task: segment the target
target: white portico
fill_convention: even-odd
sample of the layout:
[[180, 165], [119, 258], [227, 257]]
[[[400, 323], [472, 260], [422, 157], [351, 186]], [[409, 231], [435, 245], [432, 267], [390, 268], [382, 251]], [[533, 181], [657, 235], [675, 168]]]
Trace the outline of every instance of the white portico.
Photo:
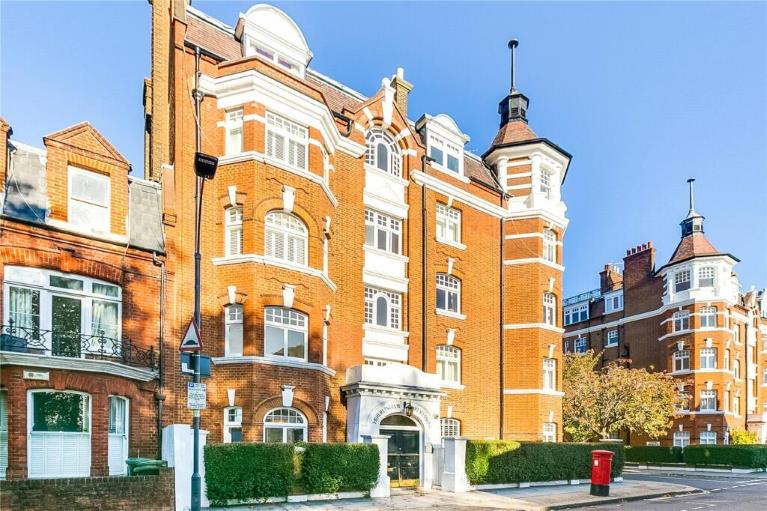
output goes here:
[[390, 436], [389, 450], [389, 468], [393, 483], [397, 478], [398, 461], [417, 463], [419, 487], [430, 488], [433, 480], [433, 446], [441, 443], [439, 415], [440, 398], [445, 394], [440, 391], [440, 383], [437, 374], [426, 373], [412, 366], [396, 363], [391, 363], [384, 366], [362, 365], [353, 367], [347, 370], [346, 384], [343, 388], [347, 403], [347, 442], [363, 442], [363, 436], [385, 434]]

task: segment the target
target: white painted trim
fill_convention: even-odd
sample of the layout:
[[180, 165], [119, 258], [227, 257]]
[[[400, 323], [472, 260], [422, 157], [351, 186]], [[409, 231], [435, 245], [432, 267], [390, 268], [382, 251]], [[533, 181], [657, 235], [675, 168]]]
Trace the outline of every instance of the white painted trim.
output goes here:
[[309, 180], [310, 181], [319, 184], [334, 207], [337, 207], [338, 202], [334, 195], [325, 181], [324, 178], [306, 170], [293, 167], [279, 160], [274, 159], [256, 151], [247, 151], [235, 155], [223, 156], [219, 158], [219, 165], [224, 165], [242, 162], [251, 160], [261, 162], [281, 169]]
[[211, 357], [212, 362], [217, 365], [242, 364], [260, 364], [314, 370], [322, 372], [331, 376], [335, 376], [336, 372], [332, 369], [321, 364], [299, 360], [281, 359], [256, 356], [237, 356], [233, 357]]
[[641, 313], [626, 317], [620, 318], [616, 320], [591, 327], [584, 328], [577, 330], [566, 332], [566, 337], [573, 337], [594, 332], [597, 332], [606, 329], [619, 326], [630, 322], [643, 320], [652, 317], [662, 314], [668, 310], [693, 303], [695, 300], [686, 300], [688, 301], [665, 305], [655, 310]]
[[523, 184], [507, 186], [504, 188], [507, 190], [517, 190], [530, 189], [532, 188], [532, 184], [527, 183], [529, 184]]
[[76, 371], [94, 372], [108, 374], [148, 382], [158, 377], [157, 371], [132, 367], [115, 362], [104, 360], [74, 358], [10, 352], [0, 352], [0, 367], [7, 365], [21, 365], [29, 367], [38, 367]]
[[457, 313], [440, 309], [435, 309], [435, 311], [436, 315], [448, 317], [460, 320], [462, 320], [466, 319], [466, 315], [461, 313]]
[[464, 250], [468, 247], [465, 244], [456, 242], [451, 240], [445, 239], [435, 236], [435, 241], [439, 243], [447, 245], [460, 250]]
[[506, 209], [477, 197], [462, 189], [438, 179], [421, 171], [415, 170], [411, 172], [410, 176], [416, 184], [429, 188], [442, 194], [455, 197], [458, 200], [482, 212], [487, 213], [495, 217], [506, 217], [509, 213]]
[[505, 235], [504, 239], [509, 240], [521, 239], [530, 238], [542, 238], [544, 237], [543, 233], [539, 232], [532, 232], [528, 233], [525, 233], [509, 235]]
[[510, 259], [504, 260], [504, 265], [509, 266], [515, 265], [534, 264], [542, 264], [546, 266], [550, 267], [555, 270], [563, 272], [565, 271], [565, 267], [563, 266], [549, 261], [544, 258], [536, 257], [537, 258], [532, 258]]
[[45, 225], [49, 226], [62, 231], [84, 236], [93, 239], [124, 245], [129, 242], [127, 235], [120, 235], [109, 232], [93, 232], [75, 225], [68, 222], [48, 217], [45, 221]]
[[560, 334], [564, 334], [566, 329], [561, 328], [545, 323], [509, 323], [503, 325], [504, 330], [531, 329], [542, 329], [551, 331]]
[[212, 262], [214, 266], [219, 266], [244, 263], [256, 263], [280, 267], [285, 269], [292, 270], [318, 277], [334, 292], [338, 289], [330, 277], [321, 271], [310, 267], [293, 264], [285, 261], [256, 254], [243, 254], [234, 256], [212, 258]]
[[564, 396], [564, 392], [551, 390], [547, 389], [504, 389], [503, 392], [504, 395], [533, 395], [531, 394], [545, 395], [557, 397], [561, 397]]
[[440, 380], [440, 386], [441, 388], [445, 388], [453, 390], [463, 390], [465, 389], [465, 385], [455, 382], [446, 381]]
[[[532, 177], [532, 172], [523, 172], [519, 173], [507, 173], [507, 178], [511, 179], [512, 178], [517, 178]], [[508, 166], [512, 166], [511, 164]]]

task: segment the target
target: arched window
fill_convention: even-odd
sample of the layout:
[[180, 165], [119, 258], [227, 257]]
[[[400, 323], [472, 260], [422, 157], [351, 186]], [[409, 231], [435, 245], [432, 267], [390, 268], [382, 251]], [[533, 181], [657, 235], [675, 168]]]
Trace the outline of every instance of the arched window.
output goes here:
[[461, 350], [455, 346], [443, 345], [436, 346], [436, 361], [437, 373], [443, 382], [460, 383], [461, 371]]
[[456, 419], [450, 418], [441, 418], [440, 420], [441, 438], [447, 438], [456, 437], [460, 436], [460, 421]]
[[436, 278], [436, 304], [438, 310], [460, 314], [460, 303], [461, 283], [459, 279], [451, 275], [443, 273], [437, 273]]
[[308, 231], [304, 223], [294, 215], [280, 211], [275, 211], [267, 214], [265, 220], [265, 256], [301, 265], [307, 265], [307, 255]]
[[556, 326], [556, 299], [554, 293], [545, 292], [543, 296], [543, 313], [544, 323], [549, 325]]
[[366, 139], [366, 164], [393, 175], [400, 177], [401, 160], [398, 148], [391, 138], [384, 132], [379, 129], [371, 129], [368, 133]]
[[233, 256], [242, 254], [243, 246], [243, 238], [242, 221], [243, 219], [241, 207], [231, 207], [226, 209], [225, 214], [225, 256]]
[[543, 245], [544, 251], [544, 259], [549, 262], [556, 263], [557, 254], [556, 253], [556, 243], [557, 239], [555, 231], [551, 229], [544, 229], [544, 241]]
[[268, 357], [282, 357], [307, 360], [307, 342], [308, 316], [295, 310], [282, 307], [266, 307], [265, 312], [264, 355]]
[[401, 294], [374, 288], [365, 287], [365, 302], [364, 317], [366, 323], [394, 329], [400, 329]]
[[296, 410], [289, 408], [277, 408], [267, 413], [264, 419], [264, 442], [271, 443], [288, 443], [303, 442], [307, 441], [307, 421], [303, 414]]

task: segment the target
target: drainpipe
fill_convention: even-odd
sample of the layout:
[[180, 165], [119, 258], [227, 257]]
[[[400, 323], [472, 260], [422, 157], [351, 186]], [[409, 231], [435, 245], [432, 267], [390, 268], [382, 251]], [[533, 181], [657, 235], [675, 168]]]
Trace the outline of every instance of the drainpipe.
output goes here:
[[[500, 216], [499, 221], [499, 319], [499, 380], [500, 384], [499, 413], [499, 440], [503, 440], [504, 436], [504, 415], [505, 411], [504, 404], [504, 389], [505, 385], [504, 370], [504, 359], [505, 355], [504, 338], [504, 259], [503, 255], [504, 251], [504, 218]], [[500, 204], [503, 208], [503, 191], [500, 197]]]
[[[421, 184], [421, 239], [422, 261], [422, 305], [421, 310], [422, 332], [422, 371], [427, 372], [427, 273], [427, 218], [426, 195], [426, 184]], [[429, 156], [425, 154], [421, 156], [422, 170], [426, 174], [426, 164], [435, 161]]]
[[154, 251], [152, 255], [154, 265], [160, 267], [160, 285], [159, 308], [159, 331], [158, 342], [159, 346], [158, 363], [159, 378], [158, 387], [155, 397], [157, 404], [157, 441], [158, 457], [162, 456], [162, 420], [165, 396], [164, 391], [164, 339], [165, 305], [166, 280], [167, 276], [165, 262], [157, 257]]

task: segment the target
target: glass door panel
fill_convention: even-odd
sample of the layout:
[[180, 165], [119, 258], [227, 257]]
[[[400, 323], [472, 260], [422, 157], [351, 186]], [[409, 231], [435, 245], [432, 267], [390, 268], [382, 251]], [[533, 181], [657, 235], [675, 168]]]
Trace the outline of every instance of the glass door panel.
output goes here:
[[54, 295], [52, 298], [52, 316], [51, 320], [52, 340], [52, 354], [56, 356], [79, 357], [81, 348], [82, 307], [81, 300], [68, 297]]

